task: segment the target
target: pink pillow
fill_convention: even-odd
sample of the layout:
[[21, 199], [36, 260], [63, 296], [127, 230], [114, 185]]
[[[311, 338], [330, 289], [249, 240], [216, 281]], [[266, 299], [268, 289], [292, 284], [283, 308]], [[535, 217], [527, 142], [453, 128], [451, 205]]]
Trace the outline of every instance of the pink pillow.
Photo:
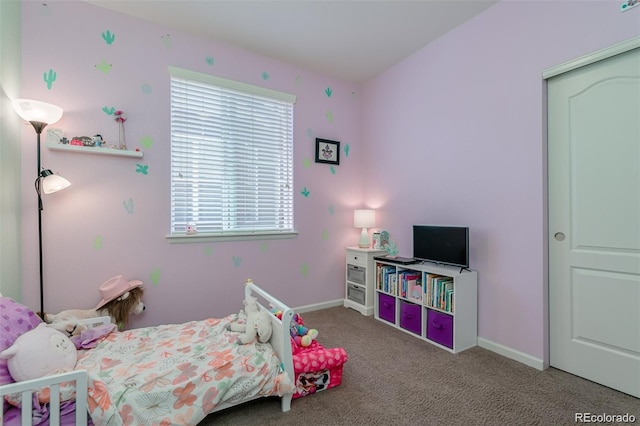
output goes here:
[[[1, 352], [13, 345], [14, 341], [22, 334], [36, 327], [42, 321], [32, 310], [8, 297], [0, 297], [0, 352]], [[7, 384], [15, 382], [9, 373], [6, 359], [0, 359], [0, 385]]]

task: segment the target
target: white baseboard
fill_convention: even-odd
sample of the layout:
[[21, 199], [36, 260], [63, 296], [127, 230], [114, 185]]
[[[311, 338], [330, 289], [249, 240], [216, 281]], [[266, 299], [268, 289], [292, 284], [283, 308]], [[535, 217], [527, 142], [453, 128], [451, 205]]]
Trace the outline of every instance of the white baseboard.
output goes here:
[[344, 299], [337, 299], [339, 300], [330, 301], [309, 305], [302, 306], [294, 308], [294, 311], [300, 313], [309, 312], [317, 310], [329, 308], [339, 306], [343, 306], [344, 302]]
[[[491, 341], [484, 338], [478, 337], [477, 342], [478, 346], [524, 364], [541, 371], [545, 369], [544, 360], [537, 358], [525, 353]], [[344, 299], [337, 299], [339, 300], [330, 301], [314, 304], [302, 306], [294, 308], [294, 311], [300, 313], [309, 312], [317, 310], [340, 306], [344, 306]]]
[[478, 337], [477, 342], [478, 342], [478, 346], [519, 362], [541, 371], [545, 369], [544, 360], [532, 356], [486, 339]]

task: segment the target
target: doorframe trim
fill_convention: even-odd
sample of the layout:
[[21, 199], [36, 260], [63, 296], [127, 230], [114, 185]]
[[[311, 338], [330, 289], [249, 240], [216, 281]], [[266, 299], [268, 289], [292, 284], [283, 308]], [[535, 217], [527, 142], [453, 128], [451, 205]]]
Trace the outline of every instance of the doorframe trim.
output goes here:
[[583, 56], [543, 70], [542, 76], [545, 80], [558, 75], [599, 61], [628, 51], [640, 47], [640, 36], [638, 36], [633, 38]]

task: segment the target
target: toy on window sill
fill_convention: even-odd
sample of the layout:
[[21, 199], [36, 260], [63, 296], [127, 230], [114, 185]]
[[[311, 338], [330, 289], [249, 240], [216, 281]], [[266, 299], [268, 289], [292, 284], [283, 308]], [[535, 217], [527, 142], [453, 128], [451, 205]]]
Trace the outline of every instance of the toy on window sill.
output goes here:
[[189, 222], [186, 226], [186, 234], [189, 235], [196, 235], [197, 233], [197, 224], [194, 222]]

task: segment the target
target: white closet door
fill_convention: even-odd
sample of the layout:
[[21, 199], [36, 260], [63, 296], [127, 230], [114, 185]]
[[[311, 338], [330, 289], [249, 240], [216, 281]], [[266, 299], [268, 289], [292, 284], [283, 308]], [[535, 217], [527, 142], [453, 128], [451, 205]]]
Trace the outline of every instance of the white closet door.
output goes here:
[[552, 366], [640, 398], [640, 47], [631, 50], [550, 78], [548, 84], [549, 281], [550, 361]]

